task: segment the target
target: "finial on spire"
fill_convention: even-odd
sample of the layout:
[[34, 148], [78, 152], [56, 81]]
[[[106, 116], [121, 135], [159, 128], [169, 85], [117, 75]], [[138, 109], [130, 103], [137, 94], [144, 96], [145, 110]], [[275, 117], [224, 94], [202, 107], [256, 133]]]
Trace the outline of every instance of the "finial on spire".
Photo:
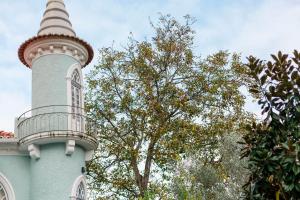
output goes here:
[[65, 5], [63, 0], [48, 0], [47, 3], [46, 10], [45, 10], [43, 18], [41, 22], [39, 32], [38, 30], [38, 35], [45, 35], [54, 34], [70, 36], [76, 36], [76, 34], [72, 27], [72, 25], [69, 19], [69, 15], [67, 11], [66, 10]]

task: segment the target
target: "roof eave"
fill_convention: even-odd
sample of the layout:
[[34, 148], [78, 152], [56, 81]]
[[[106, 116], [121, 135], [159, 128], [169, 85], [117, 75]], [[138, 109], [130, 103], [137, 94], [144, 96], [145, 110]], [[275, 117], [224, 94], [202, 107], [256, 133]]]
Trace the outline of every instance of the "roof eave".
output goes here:
[[32, 43], [38, 40], [48, 39], [50, 38], [57, 39], [57, 38], [61, 39], [65, 39], [77, 42], [84, 46], [86, 49], [88, 53], [88, 58], [86, 62], [82, 67], [83, 68], [89, 64], [92, 60], [94, 55], [94, 53], [93, 49], [90, 44], [89, 44], [83, 40], [77, 37], [70, 36], [66, 35], [54, 34], [50, 34], [46, 35], [42, 35], [33, 37], [24, 42], [20, 47], [18, 51], [18, 55], [20, 60], [23, 64], [29, 68], [30, 68], [29, 64], [26, 61], [24, 57], [24, 53], [27, 47]]

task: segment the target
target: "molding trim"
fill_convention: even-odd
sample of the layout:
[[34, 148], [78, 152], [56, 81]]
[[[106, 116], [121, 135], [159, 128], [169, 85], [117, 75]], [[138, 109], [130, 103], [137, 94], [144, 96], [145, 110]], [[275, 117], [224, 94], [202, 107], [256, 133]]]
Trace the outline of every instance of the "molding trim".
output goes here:
[[67, 55], [72, 57], [75, 59], [83, 66], [86, 64], [89, 58], [89, 54], [86, 48], [78, 42], [62, 38], [46, 38], [48, 39], [38, 40], [33, 42], [25, 49], [24, 53], [24, 57], [26, 64], [27, 62], [30, 67], [33, 65], [33, 62], [42, 56], [47, 55], [56, 54]]
[[[34, 45], [38, 43], [40, 44], [44, 42], [50, 41], [54, 42], [53, 41], [61, 40], [64, 41], [68, 40], [77, 44], [77, 46], [82, 47], [81, 50], [84, 49], [83, 53], [84, 52], [87, 52], [87, 60], [82, 67], [84, 67], [90, 63], [92, 61], [94, 53], [92, 48], [88, 43], [84, 41], [79, 38], [71, 36], [66, 35], [54, 34], [49, 34], [47, 35], [41, 35], [33, 37], [26, 41], [19, 47], [18, 54], [20, 61], [25, 65], [30, 68], [31, 68], [31, 66], [32, 62], [28, 63], [26, 59], [25, 52], [29, 48]], [[29, 55], [28, 53], [27, 56]]]
[[[80, 83], [81, 87], [80, 92], [81, 99], [81, 103], [80, 107], [83, 108], [84, 108], [84, 103], [83, 86], [83, 76], [82, 72], [81, 67], [78, 63], [75, 63], [68, 68], [67, 74], [65, 78], [66, 80], [66, 87], [67, 94], [66, 92], [67, 100], [67, 105], [71, 105], [68, 108], [68, 112], [71, 113], [72, 113], [72, 76], [74, 71], [77, 70], [79, 74], [80, 78]], [[74, 124], [72, 124], [71, 116], [70, 114], [68, 121], [68, 126], [69, 130], [72, 130], [74, 126]], [[84, 115], [84, 109], [83, 109], [81, 114]], [[85, 123], [84, 121], [83, 123]], [[85, 126], [84, 127], [85, 129]]]
[[84, 134], [79, 133], [70, 131], [54, 131], [52, 132], [45, 132], [31, 135], [21, 139], [19, 142], [20, 144], [20, 150], [26, 150], [31, 144], [40, 145], [60, 142], [65, 143], [69, 140], [75, 140], [76, 144], [82, 147], [86, 150], [92, 150], [97, 148], [98, 147], [98, 143], [95, 137]]
[[[86, 180], [84, 175], [80, 175], [82, 176], [77, 177], [73, 184], [70, 198], [71, 200], [75, 200], [77, 199], [76, 196], [77, 189], [81, 182], [83, 183], [85, 188], [85, 192], [87, 191], [87, 187]], [[85, 195], [87, 195], [86, 193]]]
[[66, 149], [65, 154], [70, 156], [71, 155], [74, 153], [75, 149], [75, 140], [68, 140], [66, 143]]
[[67, 72], [66, 79], [71, 79], [72, 77], [72, 75], [75, 69], [77, 69], [80, 75], [81, 81], [81, 85], [83, 82], [83, 78], [81, 68], [79, 64], [78, 63], [74, 63], [76, 64], [71, 65], [68, 70]]
[[0, 156], [28, 156], [28, 152], [25, 150], [21, 151], [19, 148], [19, 140], [15, 138], [11, 139], [0, 139]]
[[11, 184], [5, 176], [0, 172], [0, 182], [3, 186], [6, 192], [7, 192], [8, 198], [10, 200], [16, 200], [15, 195], [13, 188]]
[[0, 149], [0, 156], [28, 156], [28, 153], [26, 152], [21, 151], [17, 150], [9, 149]]
[[28, 147], [29, 154], [31, 158], [36, 160], [40, 158], [40, 151], [39, 146], [38, 146], [34, 144], [30, 144]]

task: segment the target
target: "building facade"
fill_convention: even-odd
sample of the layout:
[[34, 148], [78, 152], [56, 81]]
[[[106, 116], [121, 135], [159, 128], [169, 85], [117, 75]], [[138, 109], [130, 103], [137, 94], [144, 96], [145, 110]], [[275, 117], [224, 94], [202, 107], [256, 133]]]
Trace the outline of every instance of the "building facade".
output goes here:
[[44, 14], [37, 35], [24, 42], [19, 49], [18, 55], [22, 63], [32, 71], [32, 109], [24, 113], [15, 120], [15, 128], [14, 135], [2, 131], [3, 136], [0, 140], [0, 200], [86, 200], [85, 162], [91, 159], [94, 150], [98, 145], [95, 136], [97, 132], [95, 124], [86, 117], [83, 109], [84, 101], [82, 90], [83, 82], [81, 69], [89, 64], [93, 57], [93, 49], [89, 44], [77, 37], [71, 23], [63, 0], [48, 0]]

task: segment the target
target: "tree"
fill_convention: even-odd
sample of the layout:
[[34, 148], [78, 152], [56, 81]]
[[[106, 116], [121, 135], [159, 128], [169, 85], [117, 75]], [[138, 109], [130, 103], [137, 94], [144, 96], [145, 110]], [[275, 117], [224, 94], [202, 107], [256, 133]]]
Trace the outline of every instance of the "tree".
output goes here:
[[[241, 140], [242, 133], [229, 133], [218, 137], [217, 142], [215, 147], [208, 146], [207, 149], [200, 149], [198, 153], [192, 155], [180, 165], [178, 175], [174, 179], [173, 189], [178, 200], [234, 200], [242, 198], [243, 191], [242, 187], [246, 182], [248, 171], [246, 168], [246, 159], [240, 159], [239, 156], [242, 145], [237, 143]], [[207, 152], [212, 152], [208, 154]]]
[[294, 55], [290, 57], [286, 54], [279, 52], [277, 56], [272, 55], [272, 60], [266, 62], [252, 56], [248, 57], [248, 75], [252, 80], [250, 85], [250, 92], [259, 99], [258, 103], [262, 106], [262, 114], [266, 117], [262, 123], [255, 123], [248, 127], [249, 131], [244, 137], [244, 148], [242, 156], [249, 158], [248, 166], [251, 173], [248, 183], [244, 186], [247, 192], [247, 199], [277, 199], [294, 200], [299, 199], [300, 189], [300, 163], [299, 159], [300, 143], [300, 128], [299, 124], [300, 118], [300, 98], [299, 94], [300, 84], [300, 54], [295, 49]]
[[161, 16], [157, 25], [151, 23], [155, 33], [152, 39], [139, 42], [130, 37], [128, 46], [121, 50], [117, 50], [111, 47], [101, 49], [99, 63], [87, 76], [87, 84], [86, 107], [88, 115], [100, 125], [100, 133], [98, 137], [100, 144], [95, 157], [88, 167], [93, 191], [99, 194], [99, 199], [134, 199], [150, 194], [158, 195], [161, 199], [166, 198], [168, 194], [163, 192], [167, 186], [177, 161], [184, 157], [188, 149], [200, 147], [208, 137], [222, 133], [224, 129], [235, 128], [240, 120], [243, 113], [244, 98], [238, 89], [242, 83], [238, 75], [241, 63], [239, 55], [221, 51], [204, 59], [193, 55], [193, 42], [194, 32], [191, 27], [193, 19], [188, 16], [185, 17], [185, 23], [181, 24], [170, 16]]

